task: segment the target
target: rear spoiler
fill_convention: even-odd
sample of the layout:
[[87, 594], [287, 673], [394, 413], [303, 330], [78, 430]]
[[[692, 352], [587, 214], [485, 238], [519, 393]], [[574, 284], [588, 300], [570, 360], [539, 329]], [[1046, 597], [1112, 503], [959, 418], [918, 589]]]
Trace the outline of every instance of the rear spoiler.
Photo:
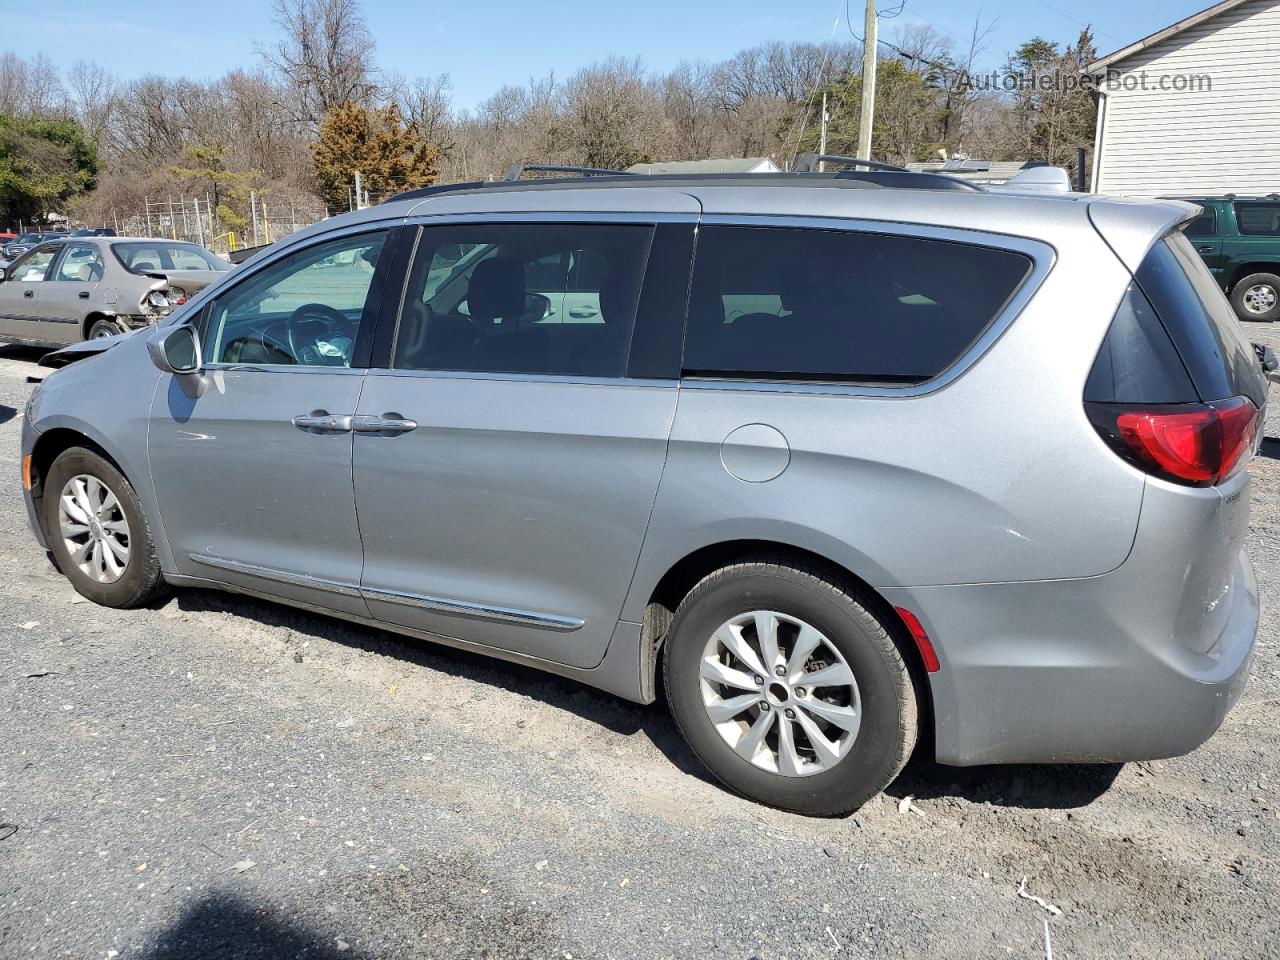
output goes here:
[[1062, 194], [1071, 192], [1071, 184], [1069, 174], [1065, 168], [1056, 166], [1040, 166], [1026, 169], [1009, 179], [997, 189], [1026, 193], [1039, 193]]

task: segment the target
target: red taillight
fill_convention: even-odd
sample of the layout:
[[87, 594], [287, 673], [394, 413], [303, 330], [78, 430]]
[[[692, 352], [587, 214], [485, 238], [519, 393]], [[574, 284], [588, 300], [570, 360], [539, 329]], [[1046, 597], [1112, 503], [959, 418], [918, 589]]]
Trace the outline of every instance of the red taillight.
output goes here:
[[1101, 434], [1120, 453], [1145, 471], [1179, 483], [1195, 486], [1211, 486], [1227, 478], [1253, 452], [1258, 424], [1258, 409], [1246, 398], [1239, 397], [1207, 404], [1131, 407], [1108, 404], [1087, 404], [1091, 418]]
[[927, 673], [939, 672], [940, 664], [937, 655], [927, 634], [919, 620], [911, 611], [901, 607], [894, 607], [911, 635], [918, 649]]

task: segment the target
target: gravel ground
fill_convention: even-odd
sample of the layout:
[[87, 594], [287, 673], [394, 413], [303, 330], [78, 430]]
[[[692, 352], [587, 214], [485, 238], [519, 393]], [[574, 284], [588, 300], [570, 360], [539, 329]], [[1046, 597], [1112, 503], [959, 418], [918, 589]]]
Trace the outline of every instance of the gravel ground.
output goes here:
[[[536, 672], [230, 595], [187, 591], [152, 609], [119, 613], [80, 601], [30, 538], [16, 482], [0, 483], [0, 823], [0, 891], [0, 957], [148, 958], [528, 957], [539, 958], [1044, 957], [1047, 920], [1055, 957], [1280, 957], [1280, 734], [1280, 626], [1271, 600], [1280, 574], [1280, 443], [1277, 439], [1254, 463], [1252, 551], [1265, 601], [1252, 683], [1216, 738], [1188, 758], [1122, 766], [951, 769], [917, 758], [887, 794], [846, 820], [807, 820], [744, 802], [709, 782], [681, 743], [662, 705], [641, 708]], [[37, 353], [2, 347], [0, 354], [0, 476], [16, 477], [21, 412]], [[1251, 326], [1249, 334], [1280, 347], [1280, 330]], [[1060, 909], [1060, 916], [1017, 894], [1024, 877], [1027, 891]], [[1280, 439], [1280, 401], [1267, 433]]]

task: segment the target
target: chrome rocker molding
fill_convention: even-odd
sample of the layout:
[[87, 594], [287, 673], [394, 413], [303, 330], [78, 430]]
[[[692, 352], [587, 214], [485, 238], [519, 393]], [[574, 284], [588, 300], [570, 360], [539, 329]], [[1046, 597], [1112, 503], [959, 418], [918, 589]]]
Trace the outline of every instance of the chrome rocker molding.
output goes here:
[[189, 553], [189, 558], [196, 563], [206, 566], [252, 576], [296, 586], [318, 589], [328, 592], [351, 597], [361, 597], [358, 585], [298, 574], [262, 566], [199, 553]]
[[586, 622], [579, 618], [532, 612], [516, 609], [492, 606], [465, 601], [368, 588], [364, 588], [361, 592], [366, 600], [375, 600], [457, 615], [481, 619], [517, 623], [548, 629], [569, 632], [577, 630]]
[[343, 595], [396, 604], [478, 619], [515, 623], [546, 629], [569, 632], [580, 629], [586, 621], [578, 618], [487, 605], [466, 601], [367, 588], [362, 589], [354, 584], [334, 581], [204, 554], [192, 553], [188, 557], [194, 562], [206, 566], [284, 583]]

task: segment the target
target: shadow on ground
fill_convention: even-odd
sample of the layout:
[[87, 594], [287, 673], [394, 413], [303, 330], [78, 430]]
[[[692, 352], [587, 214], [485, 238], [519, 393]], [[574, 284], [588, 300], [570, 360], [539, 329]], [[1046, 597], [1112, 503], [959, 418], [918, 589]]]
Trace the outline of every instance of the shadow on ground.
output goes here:
[[28, 362], [35, 364], [45, 355], [50, 352], [50, 348], [30, 346], [21, 344], [10, 344], [6, 345], [0, 344], [0, 359]]
[[0, 404], [0, 426], [12, 420], [16, 416], [17, 412], [15, 408]]
[[1088, 805], [1109, 790], [1123, 767], [1122, 763], [1092, 764], [999, 765], [960, 768], [941, 765], [918, 751], [898, 779], [884, 791], [897, 800], [907, 796], [924, 800], [954, 798], [998, 806], [1032, 809], [1073, 809]]
[[137, 954], [130, 954], [141, 960], [200, 960], [205, 957], [220, 960], [291, 960], [304, 957], [308, 960], [345, 960], [362, 954], [338, 949], [337, 943], [294, 923], [281, 918], [269, 907], [257, 906], [232, 894], [221, 892], [198, 901], [186, 909], [173, 925], [158, 935], [154, 946]]
[[[304, 612], [293, 608], [215, 591], [186, 589], [177, 594], [181, 610], [229, 613], [275, 627], [288, 628], [308, 637], [366, 651], [524, 695], [621, 735], [644, 734], [680, 771], [709, 783], [717, 783], [687, 747], [669, 714], [659, 688], [659, 701], [648, 706], [630, 703], [577, 682], [488, 657]], [[1041, 809], [1069, 809], [1087, 805], [1108, 790], [1122, 769], [1122, 764], [1024, 765], [961, 768], [939, 765], [930, 758], [931, 744], [926, 741], [887, 793], [897, 799], [909, 795], [921, 799], [951, 797], [1002, 806]]]
[[647, 706], [630, 702], [569, 679], [475, 653], [354, 624], [247, 597], [208, 590], [185, 589], [178, 592], [178, 605], [185, 611], [216, 611], [244, 617], [269, 626], [288, 628], [307, 637], [359, 649], [527, 696], [623, 736], [643, 733], [679, 770], [706, 782], [716, 783], [685, 744], [667, 710], [661, 688], [657, 702]]
[[1272, 459], [1280, 459], [1280, 438], [1265, 437], [1261, 445], [1259, 452], [1260, 456]]

